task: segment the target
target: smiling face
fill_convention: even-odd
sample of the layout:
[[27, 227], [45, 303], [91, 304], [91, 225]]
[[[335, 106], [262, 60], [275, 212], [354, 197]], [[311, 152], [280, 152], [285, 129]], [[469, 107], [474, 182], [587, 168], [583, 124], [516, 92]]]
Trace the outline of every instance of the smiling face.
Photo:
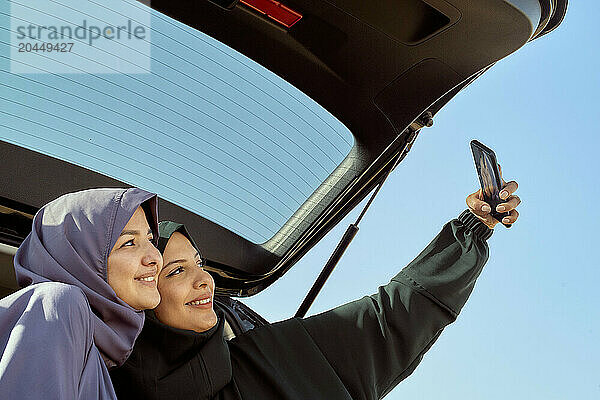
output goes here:
[[153, 235], [148, 223], [144, 211], [139, 206], [121, 233], [109, 255], [107, 267], [107, 279], [109, 284], [114, 290], [118, 297], [135, 309], [140, 310], [154, 308], [160, 301], [160, 295], [157, 288], [157, 279], [162, 266], [162, 257], [159, 251], [152, 243]]
[[176, 328], [204, 332], [213, 327], [217, 322], [217, 316], [213, 309], [214, 279], [201, 267], [202, 263], [201, 256], [186, 237], [179, 232], [175, 232], [170, 238], [163, 253], [164, 267], [160, 274], [158, 288], [161, 294], [161, 302], [155, 310], [156, 317], [163, 323]]

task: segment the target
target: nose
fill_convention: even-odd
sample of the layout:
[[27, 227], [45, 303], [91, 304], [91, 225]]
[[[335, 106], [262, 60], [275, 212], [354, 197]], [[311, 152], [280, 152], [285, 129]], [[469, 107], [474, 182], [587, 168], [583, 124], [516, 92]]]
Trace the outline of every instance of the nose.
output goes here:
[[142, 260], [143, 265], [152, 266], [157, 268], [157, 272], [161, 272], [160, 271], [163, 265], [163, 259], [161, 254], [157, 248], [150, 242], [148, 241], [146, 246], [144, 250], [144, 254]]
[[202, 268], [197, 268], [196, 273], [193, 285], [195, 289], [208, 288], [212, 291], [214, 287], [214, 282], [212, 276]]

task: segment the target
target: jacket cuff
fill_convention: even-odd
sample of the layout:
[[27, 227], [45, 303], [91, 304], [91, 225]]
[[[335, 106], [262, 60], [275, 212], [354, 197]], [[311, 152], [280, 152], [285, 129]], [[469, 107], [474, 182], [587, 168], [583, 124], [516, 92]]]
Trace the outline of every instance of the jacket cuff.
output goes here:
[[487, 240], [491, 237], [493, 233], [493, 229], [491, 229], [487, 226], [475, 216], [472, 212], [467, 209], [458, 216], [458, 220], [464, 224], [467, 228], [473, 232], [480, 238], [483, 240]]

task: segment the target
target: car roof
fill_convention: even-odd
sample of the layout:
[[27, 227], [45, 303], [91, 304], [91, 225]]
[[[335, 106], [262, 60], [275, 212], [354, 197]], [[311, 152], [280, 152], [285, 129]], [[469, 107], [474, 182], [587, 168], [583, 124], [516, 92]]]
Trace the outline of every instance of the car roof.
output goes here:
[[[485, 5], [465, 0], [411, 0], [401, 3], [390, 0], [374, 3], [357, 0], [299, 1], [283, 2], [301, 18], [289, 28], [258, 9], [259, 4], [250, 0], [241, 2], [153, 0], [150, 4], [160, 18], [169, 17], [201, 32], [245, 56], [303, 93], [331, 114], [330, 124], [338, 124], [351, 134], [352, 144], [319, 179], [317, 184], [267, 240], [252, 239], [225, 223], [196, 212], [186, 202], [169, 195], [168, 190], [184, 183], [161, 182], [159, 189], [161, 219], [184, 222], [194, 237], [198, 237], [220, 293], [242, 296], [257, 294], [280, 277], [330, 230], [382, 180], [398, 158], [406, 155], [420, 131], [450, 99], [499, 60], [530, 41], [547, 33], [560, 24], [566, 10], [567, 0], [488, 1]], [[131, 179], [99, 172], [95, 169], [23, 147], [16, 141], [1, 141], [0, 151], [3, 167], [0, 173], [0, 206], [30, 215], [47, 202], [67, 192], [93, 187], [119, 187], [132, 184], [144, 186]], [[15, 245], [24, 238], [23, 218], [12, 216], [3, 219], [2, 242]], [[333, 138], [334, 130], [330, 130], [318, 137]]]

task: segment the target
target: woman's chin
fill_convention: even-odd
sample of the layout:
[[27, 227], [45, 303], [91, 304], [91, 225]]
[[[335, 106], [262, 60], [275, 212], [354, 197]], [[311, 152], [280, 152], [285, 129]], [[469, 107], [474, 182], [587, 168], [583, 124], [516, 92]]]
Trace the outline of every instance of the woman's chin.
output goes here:
[[157, 295], [152, 301], [145, 309], [153, 309], [157, 307], [160, 303], [161, 299], [160, 295]]
[[216, 313], [212, 309], [209, 311], [205, 311], [201, 317], [196, 321], [195, 325], [192, 330], [199, 332], [204, 332], [209, 330], [217, 324], [218, 320]]
[[139, 300], [135, 305], [129, 304], [131, 306], [135, 309], [139, 311], [148, 309], [152, 309], [156, 308], [159, 304], [161, 300], [160, 294], [157, 291], [151, 295], [146, 296], [142, 299]]

